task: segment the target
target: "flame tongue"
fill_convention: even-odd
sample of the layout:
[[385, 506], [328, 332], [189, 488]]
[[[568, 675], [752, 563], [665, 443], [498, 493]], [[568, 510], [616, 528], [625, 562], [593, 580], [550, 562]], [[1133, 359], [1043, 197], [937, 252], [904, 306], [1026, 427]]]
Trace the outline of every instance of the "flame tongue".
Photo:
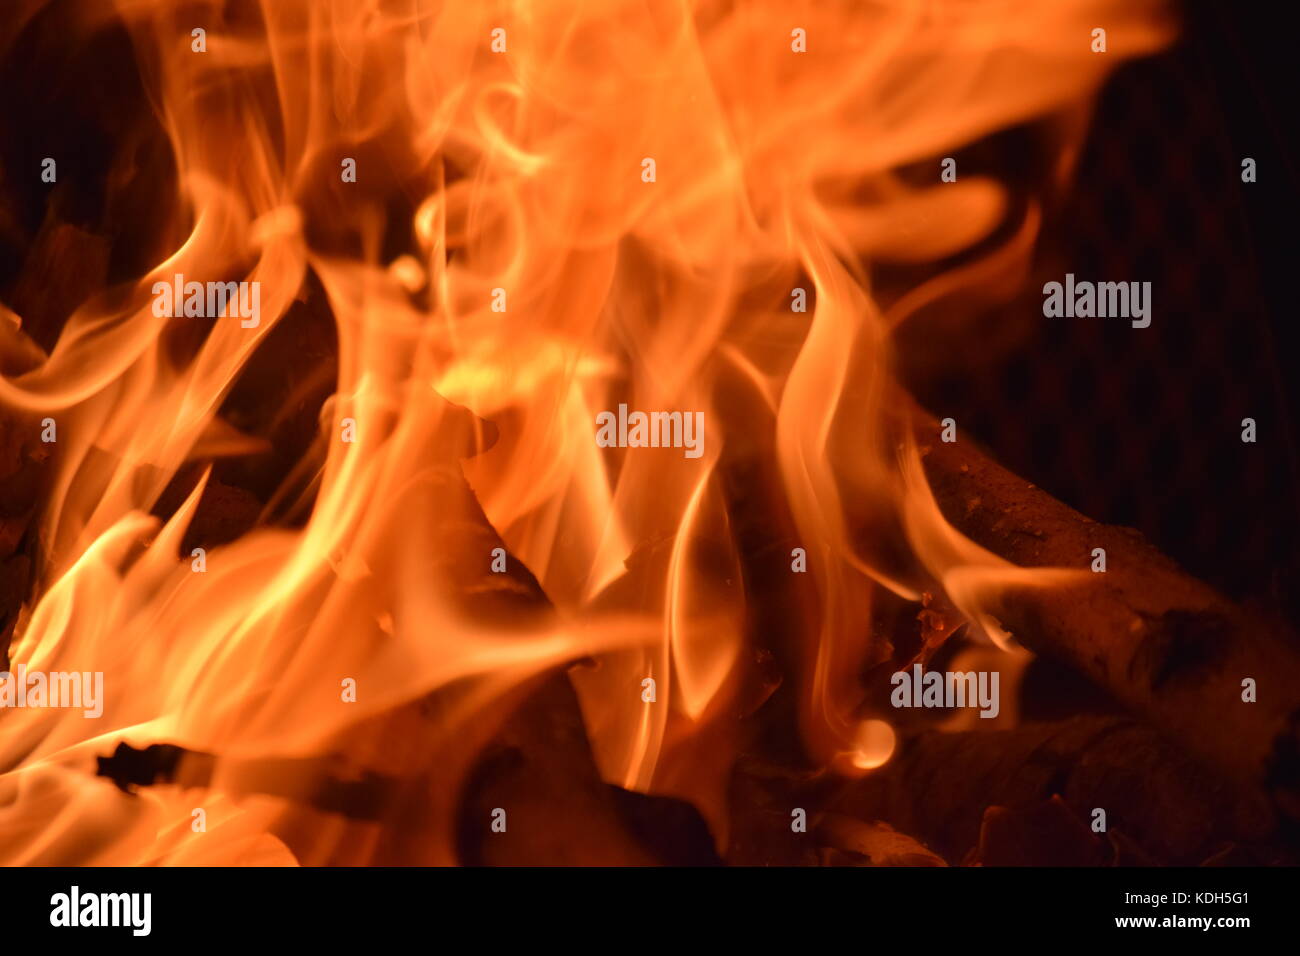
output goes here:
[[[985, 178], [911, 186], [893, 171], [1004, 127], [1082, 102], [1121, 55], [1092, 56], [1086, 36], [1104, 13], [1114, 48], [1134, 56], [1164, 42], [1156, 4], [1100, 1], [787, 6], [777, 3], [360, 4], [347, 0], [188, 5], [132, 1], [84, 12], [77, 39], [111, 22], [128, 30], [154, 118], [130, 136], [165, 140], [174, 169], [156, 174], [159, 262], [77, 305], [48, 356], [24, 337], [20, 313], [0, 324], [0, 402], [20, 418], [57, 422], [34, 593], [17, 626], [10, 656], [28, 672], [103, 674], [102, 716], [53, 707], [14, 708], [0, 715], [0, 859], [9, 863], [289, 860], [329, 861], [340, 824], [318, 805], [330, 753], [401, 779], [391, 751], [364, 732], [420, 700], [437, 718], [418, 723], [419, 763], [443, 769], [426, 858], [449, 861], [457, 789], [484, 743], [537, 675], [570, 663], [596, 763], [606, 781], [692, 800], [726, 841], [726, 785], [768, 649], [790, 675], [806, 752], [816, 764], [856, 774], [884, 763], [894, 746], [888, 722], [860, 715], [860, 670], [882, 658], [871, 615], [880, 588], [914, 601], [937, 583], [966, 617], [999, 637], [989, 606], [1002, 586], [1030, 578], [957, 535], [938, 514], [909, 436], [894, 420], [889, 331], [901, 315], [881, 308], [867, 268], [876, 260], [933, 261], [986, 238], [1010, 208], [1004, 186]], [[92, 770], [119, 743], [171, 745], [209, 756], [194, 799], [161, 785], [128, 797]], [[596, 422], [621, 407], [644, 415], [667, 441], [596, 441]], [[236, 306], [206, 315], [212, 284], [233, 283]], [[702, 423], [697, 447], [656, 413]], [[199, 804], [220, 824], [201, 832], [184, 825]], [[777, 593], [794, 609], [764, 619]], [[207, 296], [188, 316], [190, 281]]]

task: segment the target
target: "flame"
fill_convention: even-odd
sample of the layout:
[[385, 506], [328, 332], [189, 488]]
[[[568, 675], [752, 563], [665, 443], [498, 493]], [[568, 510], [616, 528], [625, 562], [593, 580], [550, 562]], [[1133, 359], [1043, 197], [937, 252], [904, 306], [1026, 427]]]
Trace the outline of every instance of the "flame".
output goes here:
[[[55, 418], [59, 431], [39, 526], [40, 569], [9, 654], [30, 671], [103, 672], [103, 717], [30, 707], [0, 713], [0, 859], [7, 863], [328, 862], [347, 827], [305, 806], [281, 773], [268, 788], [249, 781], [260, 761], [307, 761], [343, 751], [373, 770], [385, 751], [358, 729], [434, 694], [439, 717], [421, 729], [448, 792], [434, 804], [423, 859], [454, 863], [454, 795], [480, 747], [538, 675], [585, 659], [571, 674], [596, 761], [606, 781], [691, 800], [725, 844], [728, 770], [747, 732], [739, 721], [761, 621], [747, 592], [746, 534], [781, 539], [765, 559], [788, 567], [791, 548], [805, 548], [809, 572], [788, 586], [799, 608], [786, 635], [804, 745], [813, 763], [859, 774], [887, 762], [895, 741], [886, 715], [861, 716], [858, 674], [879, 651], [871, 614], [881, 588], [912, 601], [936, 586], [989, 637], [1007, 644], [992, 608], [1010, 584], [1050, 585], [1056, 572], [1019, 570], [964, 539], [945, 522], [920, 470], [922, 450], [898, 419], [890, 333], [920, 306], [976, 285], [1029, 254], [1039, 221], [1032, 204], [1009, 243], [885, 303], [873, 286], [879, 262], [934, 263], [985, 241], [1011, 214], [1010, 185], [977, 176], [920, 185], [900, 172], [1002, 128], [1079, 108], [1121, 60], [1157, 49], [1171, 34], [1159, 4], [1101, 0], [849, 3], [752, 0], [444, 3], [433, 0], [282, 0], [242, 3], [121, 0], [83, 7], [75, 43], [111, 21], [127, 30], [176, 175], [158, 179], [162, 256], [154, 267], [81, 303], [36, 368], [0, 379], [0, 405], [19, 416]], [[207, 550], [201, 574], [184, 544], [223, 461], [267, 457], [315, 396], [326, 395], [314, 431], [259, 503], [253, 528]], [[144, 787], [130, 796], [94, 774], [94, 762], [122, 742], [214, 755], [212, 772], [186, 788]], [[598, 447], [593, 421], [617, 407], [704, 414], [703, 449]], [[260, 321], [157, 315], [154, 288], [174, 277], [259, 283]], [[282, 390], [260, 359], [295, 321], [337, 346]], [[489, 569], [497, 545], [534, 574], [547, 600], [518, 598]], [[32, 352], [17, 315], [2, 340], [6, 353]], [[735, 499], [741, 485], [774, 508], [768, 518]], [[1092, 27], [1107, 27], [1111, 53], [1089, 51]], [[160, 504], [195, 467], [199, 476], [170, 508]], [[188, 826], [192, 807], [208, 809], [206, 833]], [[808, 312], [790, 310], [793, 288], [807, 290]], [[265, 412], [232, 421], [233, 405]]]

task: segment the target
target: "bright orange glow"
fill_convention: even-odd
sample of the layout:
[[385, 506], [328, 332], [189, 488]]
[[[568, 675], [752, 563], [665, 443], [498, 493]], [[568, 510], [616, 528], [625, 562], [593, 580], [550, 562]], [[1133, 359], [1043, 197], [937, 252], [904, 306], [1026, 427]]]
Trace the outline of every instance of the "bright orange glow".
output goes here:
[[[1010, 584], [1047, 583], [1055, 572], [1018, 570], [957, 534], [938, 513], [911, 432], [899, 425], [890, 334], [935, 287], [884, 304], [872, 284], [878, 262], [931, 263], [983, 240], [1008, 216], [1007, 185], [975, 175], [940, 184], [938, 158], [993, 131], [1085, 103], [1109, 70], [1168, 38], [1155, 4], [1101, 0], [506, 2], [263, 0], [227, 17], [220, 3], [117, 0], [93, 8], [126, 24], [178, 173], [164, 260], [123, 287], [83, 303], [35, 370], [0, 379], [4, 408], [58, 421], [57, 455], [39, 525], [41, 566], [9, 655], [30, 670], [104, 672], [103, 717], [33, 707], [0, 713], [0, 861], [11, 864], [325, 862], [358, 832], [287, 797], [245, 785], [250, 764], [345, 752], [361, 767], [381, 766], [392, 743], [357, 730], [399, 707], [437, 695], [419, 747], [448, 791], [430, 802], [425, 861], [454, 863], [455, 795], [482, 745], [536, 675], [591, 658], [571, 673], [599, 772], [613, 784], [690, 799], [725, 842], [727, 775], [747, 732], [740, 716], [763, 620], [752, 607], [742, 538], [773, 540], [763, 559], [786, 574], [795, 547], [807, 552], [785, 633], [801, 741], [813, 763], [855, 775], [885, 764], [896, 747], [888, 713], [863, 717], [859, 675], [877, 652], [871, 612], [882, 588], [913, 601], [936, 587], [989, 638], [1009, 644], [996, 620], [996, 596]], [[286, 383], [275, 417], [249, 433], [221, 409], [291, 313], [328, 310], [338, 350], [314, 437], [245, 533], [207, 550], [201, 574], [184, 542], [217, 461], [268, 453], [318, 382]], [[213, 776], [192, 788], [144, 788], [128, 797], [93, 769], [120, 741], [172, 744], [217, 757]], [[602, 448], [595, 441], [597, 415], [620, 408], [703, 413], [701, 456], [675, 448]], [[260, 283], [260, 322], [156, 315], [154, 285], [175, 277]], [[494, 597], [493, 550], [533, 573], [550, 603]], [[997, 257], [1025, 255], [1038, 227], [1033, 209], [1008, 246], [933, 282], [980, 282]], [[151, 515], [178, 473], [197, 462], [204, 477], [163, 521]], [[1104, 18], [1114, 53], [1094, 56], [1086, 36]], [[191, 52], [195, 10], [206, 12], [207, 52]], [[923, 160], [937, 171], [924, 187], [898, 171]], [[196, 806], [209, 809], [206, 833], [189, 827]], [[28, 347], [15, 329], [0, 336], [6, 350]], [[805, 290], [807, 311], [792, 310], [792, 290]]]

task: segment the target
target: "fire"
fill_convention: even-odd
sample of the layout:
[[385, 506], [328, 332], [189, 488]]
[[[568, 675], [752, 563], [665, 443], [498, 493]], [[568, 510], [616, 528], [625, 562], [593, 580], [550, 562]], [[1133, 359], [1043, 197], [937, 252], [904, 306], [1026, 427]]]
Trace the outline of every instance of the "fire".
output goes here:
[[[1032, 208], [1009, 246], [887, 303], [873, 286], [879, 262], [935, 263], [983, 241], [1009, 216], [1009, 185], [976, 175], [940, 183], [938, 158], [999, 128], [1080, 109], [1119, 61], [1157, 49], [1170, 34], [1157, 4], [1089, 0], [969, 2], [436, 2], [119, 0], [84, 10], [69, 43], [112, 25], [126, 29], [153, 115], [123, 118], [166, 141], [171, 167], [156, 179], [155, 264], [78, 304], [46, 355], [11, 311], [0, 335], [5, 360], [36, 354], [34, 367], [0, 378], [0, 404], [15, 420], [55, 422], [33, 589], [8, 654], [28, 672], [103, 674], [102, 717], [45, 707], [0, 713], [0, 859], [7, 863], [363, 862], [379, 858], [383, 821], [347, 822], [320, 805], [328, 781], [402, 777], [404, 758], [437, 773], [415, 854], [424, 862], [454, 863], [457, 798], [482, 748], [543, 675], [568, 666], [600, 776], [625, 788], [689, 799], [725, 846], [729, 768], [747, 739], [757, 646], [780, 648], [808, 762], [853, 775], [884, 764], [895, 746], [887, 714], [862, 715], [859, 673], [881, 655], [872, 609], [885, 590], [913, 602], [935, 587], [990, 638], [1006, 642], [995, 614], [998, 593], [1054, 574], [1017, 570], [949, 528], [928, 490], [892, 374], [891, 333], [917, 298], [980, 282], [996, 256], [1024, 256], [1037, 228]], [[118, 789], [94, 768], [121, 744], [183, 748], [175, 785]], [[248, 528], [210, 547], [190, 546], [194, 524], [236, 473], [256, 488]], [[700, 427], [698, 446], [597, 442], [602, 417], [624, 409]], [[757, 614], [753, 561], [782, 580], [780, 621]], [[923, 160], [936, 169], [924, 186], [898, 171]], [[1104, 24], [1110, 52], [1093, 54], [1087, 37]], [[203, 284], [191, 312], [186, 282]]]

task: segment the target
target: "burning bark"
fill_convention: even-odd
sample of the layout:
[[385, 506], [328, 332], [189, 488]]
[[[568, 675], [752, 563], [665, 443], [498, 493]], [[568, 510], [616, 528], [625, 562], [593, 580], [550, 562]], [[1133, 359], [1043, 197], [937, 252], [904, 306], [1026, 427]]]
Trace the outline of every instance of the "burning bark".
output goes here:
[[[1147, 859], [1167, 864], [1195, 865], [1221, 851], [1229, 840], [1264, 846], [1273, 857], [1274, 819], [1265, 801], [1230, 781], [1215, 777], [1157, 732], [1123, 717], [1079, 717], [1052, 724], [1027, 724], [1009, 731], [947, 733], [930, 730], [905, 741], [899, 754], [884, 769], [848, 786], [829, 802], [835, 811], [859, 819], [882, 819], [929, 842], [950, 861], [1006, 862], [1020, 852], [1019, 863], [1097, 865], [1114, 862], [1129, 845], [1137, 845]], [[1013, 851], [1014, 846], [1032, 845], [1031, 833], [1042, 845], [1037, 851]], [[1093, 830], [1094, 821], [1104, 821], [1104, 831]]]
[[[1081, 568], [1077, 582], [1048, 588], [1014, 588], [1002, 597], [997, 612], [1001, 620], [1028, 648], [1063, 661], [1103, 687], [1132, 710], [1168, 732], [1179, 743], [1253, 785], [1268, 788], [1290, 814], [1300, 813], [1300, 669], [1293, 630], [1273, 618], [1238, 606], [1180, 569], [1132, 530], [1096, 523], [989, 460], [968, 442], [941, 442], [934, 421], [921, 417], [916, 425], [925, 471], [943, 515], [976, 543], [1021, 566]], [[1105, 573], [1089, 573], [1097, 548], [1105, 550]]]

